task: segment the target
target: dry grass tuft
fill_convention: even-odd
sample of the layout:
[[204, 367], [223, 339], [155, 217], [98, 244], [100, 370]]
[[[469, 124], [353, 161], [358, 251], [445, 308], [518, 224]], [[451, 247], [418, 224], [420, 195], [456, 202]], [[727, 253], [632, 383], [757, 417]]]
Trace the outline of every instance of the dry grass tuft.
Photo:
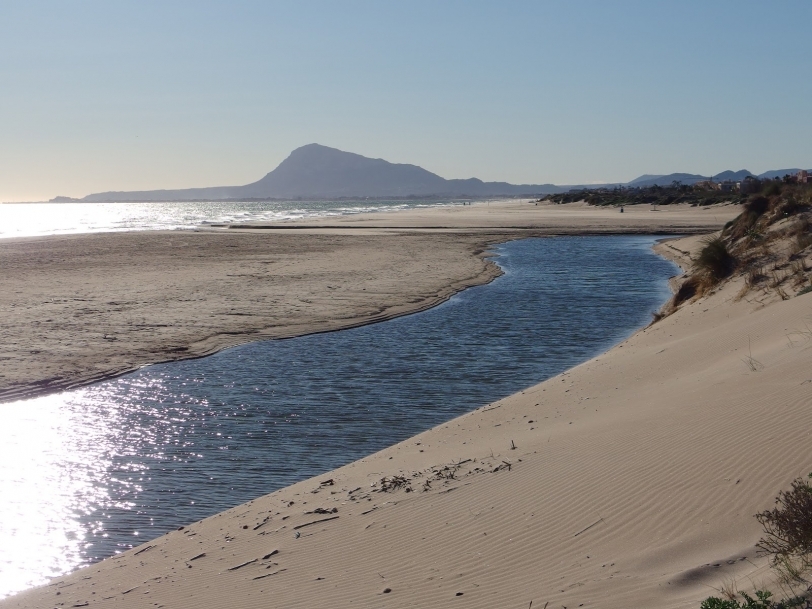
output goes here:
[[674, 305], [678, 306], [685, 302], [690, 300], [698, 294], [700, 290], [700, 283], [698, 279], [694, 277], [692, 277], [683, 282], [674, 297]]
[[745, 282], [747, 287], [751, 287], [755, 286], [766, 278], [766, 275], [764, 271], [763, 267], [757, 266], [753, 266], [748, 269], [745, 278]]
[[717, 283], [732, 274], [737, 265], [737, 260], [730, 252], [727, 245], [723, 239], [719, 237], [705, 239], [704, 246], [700, 252], [695, 262], [695, 268], [697, 269], [713, 282]]
[[794, 275], [794, 285], [797, 286], [801, 285], [806, 281], [805, 275], [810, 269], [804, 258], [793, 261], [790, 265], [790, 272], [793, 277]]
[[[771, 280], [768, 286], [774, 289], [779, 287], [783, 282], [786, 278], [786, 275], [777, 273], [775, 270], [771, 274]], [[773, 269], [778, 269], [779, 267], [774, 266]]]

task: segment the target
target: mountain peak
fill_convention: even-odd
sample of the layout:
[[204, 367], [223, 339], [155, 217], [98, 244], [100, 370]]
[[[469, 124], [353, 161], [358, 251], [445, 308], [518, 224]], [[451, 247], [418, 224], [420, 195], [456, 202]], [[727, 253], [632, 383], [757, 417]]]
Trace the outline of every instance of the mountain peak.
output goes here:
[[370, 158], [315, 143], [311, 143], [295, 149], [272, 171], [256, 182], [242, 186], [199, 188], [177, 190], [98, 193], [84, 197], [84, 201], [176, 201], [199, 200], [231, 200], [261, 198], [292, 199], [370, 198], [442, 196], [447, 197], [466, 196], [533, 195], [560, 190], [551, 185], [517, 185], [495, 182], [483, 182], [477, 179], [459, 180], [447, 180], [416, 165], [391, 163], [379, 158]]
[[339, 155], [350, 154], [355, 154], [342, 151], [338, 149], [326, 146], [316, 143], [312, 143], [301, 146], [295, 149], [289, 154], [289, 158], [296, 156], [296, 157], [313, 155], [339, 154]]
[[[416, 165], [392, 163], [379, 158], [371, 158], [315, 143], [311, 143], [295, 149], [272, 171], [256, 182], [242, 186], [232, 186], [153, 191], [96, 193], [85, 197], [83, 201], [181, 201], [263, 199], [324, 199], [349, 198], [454, 197], [529, 196], [561, 192], [576, 188], [614, 187], [618, 184], [571, 186], [557, 186], [550, 184], [532, 184], [516, 185], [503, 182], [484, 182], [476, 178], [462, 179], [445, 179]], [[669, 185], [674, 181], [689, 185], [708, 178], [697, 174], [676, 173], [667, 175], [642, 175], [628, 185], [634, 186]], [[715, 178], [738, 179], [749, 171], [719, 173]]]
[[287, 165], [307, 165], [313, 170], [326, 166], [333, 166], [337, 165], [344, 166], [356, 166], [368, 164], [381, 165], [393, 165], [381, 159], [372, 159], [355, 153], [347, 152], [316, 143], [311, 143], [294, 149], [284, 161], [275, 169], [267, 175], [271, 175]]

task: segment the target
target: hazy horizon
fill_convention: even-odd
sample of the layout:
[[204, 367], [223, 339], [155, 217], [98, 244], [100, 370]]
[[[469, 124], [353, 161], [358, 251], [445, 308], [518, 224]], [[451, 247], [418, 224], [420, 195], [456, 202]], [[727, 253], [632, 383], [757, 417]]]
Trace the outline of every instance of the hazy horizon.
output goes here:
[[[322, 146], [314, 143], [294, 150], [284, 162], [257, 182], [245, 185], [220, 185], [212, 187], [193, 187], [175, 190], [159, 189], [90, 193], [85, 197], [68, 197], [57, 195], [61, 202], [129, 202], [217, 202], [261, 200], [276, 201], [336, 201], [358, 199], [395, 200], [439, 197], [447, 199], [457, 197], [481, 198], [527, 196], [533, 193], [549, 193], [545, 186], [589, 186], [590, 183], [563, 185], [537, 184], [538, 190], [514, 191], [524, 185], [507, 184], [506, 188], [481, 192], [469, 185], [426, 184], [424, 175], [413, 171], [423, 169], [415, 164], [396, 166], [407, 173], [381, 173], [381, 165], [364, 165], [372, 173], [358, 172], [360, 167], [346, 166], [336, 174], [336, 163], [347, 163], [347, 157], [356, 158], [360, 155], [367, 161], [381, 161], [386, 159], [371, 159], [355, 153]], [[661, 178], [680, 181], [687, 178], [689, 174], [675, 172], [662, 175], [641, 174], [633, 181], [624, 183], [637, 184], [644, 178]], [[389, 180], [386, 192], [372, 192], [381, 187], [380, 179]], [[49, 202], [50, 201], [4, 201], [8, 203], [26, 203]], [[718, 173], [703, 175], [708, 178], [725, 177]], [[238, 192], [251, 188], [256, 189], [260, 183], [259, 192]], [[314, 189], [314, 173], [324, 177], [315, 180], [319, 186]], [[780, 168], [792, 173], [799, 168]], [[141, 195], [134, 198], [128, 198], [123, 195]], [[285, 167], [281, 177], [277, 172]], [[386, 167], [397, 167], [386, 162]], [[339, 162], [335, 155], [342, 157]]]
[[395, 163], [416, 164], [447, 179], [473, 177], [516, 184], [628, 182], [642, 174], [681, 172], [712, 175], [727, 169], [760, 172], [787, 167], [812, 167], [812, 125], [808, 119], [811, 4], [798, 0], [769, 6], [755, 1], [655, 5], [644, 2], [517, 2], [506, 7], [484, 2], [412, 3], [400, 6], [361, 2], [260, 3], [244, 2], [105, 3], [92, 0], [76, 5], [47, 1], [0, 7], [0, 73], [5, 84], [0, 109], [0, 201], [46, 200], [58, 195], [77, 197], [108, 190], [148, 190], [249, 184], [272, 170], [294, 149], [312, 142]]

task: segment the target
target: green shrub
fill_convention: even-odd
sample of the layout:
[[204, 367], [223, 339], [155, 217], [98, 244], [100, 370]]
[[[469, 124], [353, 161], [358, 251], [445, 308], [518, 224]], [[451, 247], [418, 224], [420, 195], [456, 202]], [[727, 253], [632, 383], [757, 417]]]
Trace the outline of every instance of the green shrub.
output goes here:
[[705, 245], [700, 252], [695, 262], [695, 267], [704, 273], [715, 282], [717, 282], [731, 274], [735, 268], [737, 262], [735, 258], [729, 251], [726, 243], [719, 237], [704, 240]]
[[745, 593], [740, 593], [744, 600], [740, 602], [734, 599], [722, 599], [715, 597], [709, 597], [700, 605], [700, 609], [782, 609], [801, 608], [806, 609], [812, 606], [808, 600], [800, 597], [795, 597], [791, 599], [780, 601], [772, 600], [772, 593], [766, 590], [760, 590], [755, 592], [756, 599]]
[[792, 197], [785, 198], [782, 198], [778, 203], [776, 207], [776, 212], [778, 217], [787, 217], [796, 215], [808, 208], [808, 205], [803, 203]]
[[766, 196], [773, 196], [781, 194], [782, 188], [782, 183], [775, 181], [769, 181], [762, 191]]
[[757, 217], [762, 215], [769, 209], [769, 201], [766, 196], [758, 195], [754, 195], [749, 199], [745, 205], [745, 211], [750, 213]]
[[756, 590], [756, 599], [742, 591], [741, 595], [744, 600], [740, 602], [735, 600], [723, 599], [714, 597], [706, 598], [699, 607], [702, 609], [789, 609], [796, 607], [799, 609], [807, 609], [812, 606], [811, 602], [799, 596], [781, 601], [772, 600], [773, 593], [768, 590]]

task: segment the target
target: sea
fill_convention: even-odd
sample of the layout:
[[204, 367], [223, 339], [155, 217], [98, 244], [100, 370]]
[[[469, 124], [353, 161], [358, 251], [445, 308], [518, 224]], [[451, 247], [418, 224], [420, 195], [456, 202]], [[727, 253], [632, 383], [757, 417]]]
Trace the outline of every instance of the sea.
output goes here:
[[[505, 273], [491, 283], [467, 289], [433, 309], [369, 326], [289, 339], [258, 342], [228, 349], [206, 358], [144, 367], [135, 373], [67, 392], [2, 405], [4, 433], [0, 449], [0, 598], [139, 545], [166, 532], [347, 463], [558, 374], [610, 348], [647, 323], [669, 296], [668, 280], [679, 269], [651, 251], [658, 236], [566, 237], [522, 239], [493, 247], [493, 259]], [[269, 218], [261, 214], [294, 214], [294, 209], [264, 209], [262, 204], [227, 214], [222, 204], [173, 204], [130, 204], [98, 221], [88, 211], [70, 213], [71, 221], [41, 220], [39, 234], [140, 229], [188, 229], [206, 223]], [[405, 203], [374, 202], [363, 210], [397, 209]], [[357, 213], [330, 207], [329, 213]]]
[[138, 230], [191, 230], [217, 224], [226, 224], [252, 221], [281, 222], [321, 217], [325, 218], [369, 212], [392, 212], [407, 209], [462, 205], [470, 201], [459, 199], [435, 199], [365, 200], [206, 202], [93, 203], [0, 203], [0, 238]]

